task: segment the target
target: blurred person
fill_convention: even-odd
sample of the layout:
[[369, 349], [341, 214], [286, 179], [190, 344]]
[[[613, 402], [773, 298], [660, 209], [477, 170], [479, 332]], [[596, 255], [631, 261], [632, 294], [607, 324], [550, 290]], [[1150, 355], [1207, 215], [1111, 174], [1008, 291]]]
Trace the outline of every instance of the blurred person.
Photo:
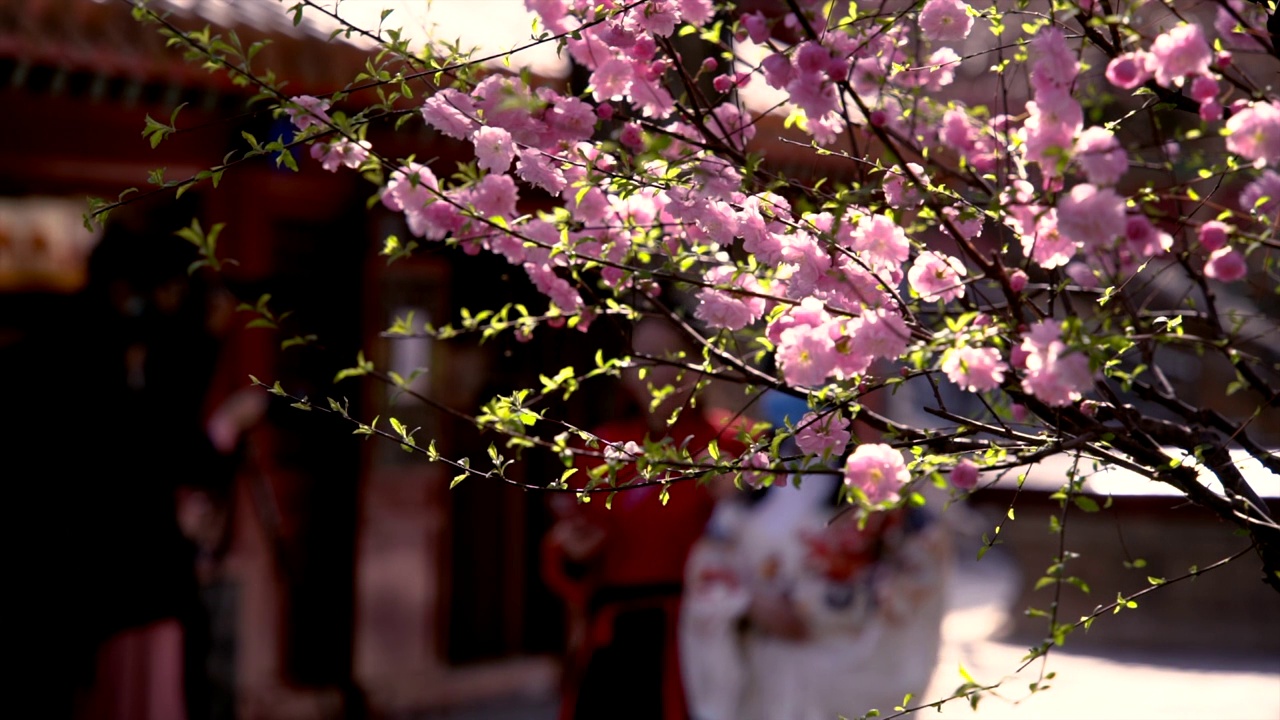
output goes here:
[[67, 679], [59, 685], [68, 699], [49, 715], [106, 720], [180, 720], [202, 718], [209, 703], [205, 666], [209, 643], [207, 614], [200, 598], [196, 570], [197, 547], [180, 528], [179, 498], [226, 491], [232, 475], [232, 457], [215, 449], [204, 428], [204, 409], [218, 354], [219, 291], [204, 275], [187, 272], [195, 254], [192, 247], [172, 236], [180, 218], [189, 218], [191, 208], [185, 206], [117, 214], [90, 257], [87, 288], [69, 301], [66, 316], [52, 320], [59, 332], [45, 334], [31, 364], [40, 374], [24, 380], [46, 390], [26, 393], [22, 402], [34, 417], [50, 421], [23, 451], [52, 460], [40, 482], [57, 495], [61, 515], [48, 525], [38, 573], [58, 576], [47, 592], [60, 596], [44, 617], [65, 639]]
[[[941, 523], [921, 507], [868, 514], [864, 525], [850, 507], [841, 508], [841, 479], [835, 472], [805, 474], [798, 488], [788, 477], [766, 489], [737, 493], [718, 502], [704, 537], [693, 548], [687, 565], [685, 602], [680, 622], [680, 652], [692, 720], [815, 720], [858, 715], [874, 707], [884, 711], [902, 703], [906, 694], [924, 692], [936, 663], [941, 639], [945, 579], [950, 564], [949, 538]], [[807, 410], [802, 403], [790, 413], [797, 418]]]
[[[676, 632], [686, 556], [704, 527], [714, 505], [710, 488], [701, 482], [683, 481], [669, 486], [669, 501], [662, 503], [659, 486], [620, 491], [613, 496], [607, 509], [605, 496], [599, 493], [583, 504], [570, 492], [552, 499], [557, 519], [544, 542], [543, 571], [549, 585], [567, 601], [569, 634], [561, 712], [562, 720], [624, 719], [679, 720], [687, 717], [678, 663]], [[634, 403], [633, 411], [594, 430], [596, 435], [620, 450], [626, 443], [672, 437], [679, 443], [688, 438], [691, 450], [704, 449], [714, 439], [728, 453], [740, 451], [734, 419], [727, 413], [688, 406], [697, 377], [669, 365], [657, 364], [642, 379], [635, 369], [624, 372], [623, 387]], [[681, 330], [666, 320], [646, 319], [636, 325], [632, 342], [633, 354], [669, 358], [675, 350], [692, 350]], [[652, 408], [650, 387], [672, 386], [676, 390]], [[626, 464], [617, 473], [618, 487], [636, 479], [634, 464]], [[583, 477], [599, 458], [579, 457], [579, 476]], [[677, 408], [683, 408], [678, 420], [668, 428], [666, 421]]]

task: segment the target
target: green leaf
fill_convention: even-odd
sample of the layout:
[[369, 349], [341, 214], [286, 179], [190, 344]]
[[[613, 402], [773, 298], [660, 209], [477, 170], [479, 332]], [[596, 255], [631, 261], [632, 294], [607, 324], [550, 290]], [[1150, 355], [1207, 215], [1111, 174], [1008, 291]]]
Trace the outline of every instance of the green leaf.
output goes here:
[[1076, 494], [1072, 497], [1073, 503], [1083, 511], [1091, 513], [1098, 512], [1100, 508], [1097, 502], [1090, 497]]

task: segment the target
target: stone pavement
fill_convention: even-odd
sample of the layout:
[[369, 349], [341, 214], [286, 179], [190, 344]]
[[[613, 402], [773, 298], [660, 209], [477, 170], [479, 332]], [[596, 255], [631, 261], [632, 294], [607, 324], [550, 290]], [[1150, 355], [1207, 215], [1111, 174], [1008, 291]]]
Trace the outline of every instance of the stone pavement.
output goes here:
[[[913, 715], [919, 718], [958, 718], [978, 720], [1280, 720], [1280, 657], [1241, 657], [1224, 654], [1149, 652], [1113, 649], [1086, 654], [1070, 651], [1071, 643], [1049, 656], [1047, 670], [1056, 674], [1045, 691], [1031, 694], [1027, 686], [1039, 678], [1040, 660], [1013, 677], [1028, 648], [998, 640], [1016, 596], [1017, 574], [1007, 559], [992, 552], [980, 563], [960, 559], [949, 592], [950, 609], [944, 623], [944, 645], [930, 689], [919, 700], [935, 700], [948, 695], [963, 682], [959, 670], [961, 664], [978, 682], [988, 684], [1009, 677], [993, 695], [983, 698], [974, 712], [963, 699], [943, 705], [940, 713], [928, 708]], [[395, 720], [554, 720], [557, 711], [554, 697], [501, 700], [484, 706], [421, 714]]]
[[[940, 714], [928, 709], [915, 715], [919, 717], [965, 718], [969, 720], [1203, 720], [1280, 720], [1280, 657], [1110, 649], [1089, 654], [1072, 651], [1070, 636], [1065, 647], [1050, 654], [1046, 670], [1056, 677], [1043, 683], [1048, 689], [1032, 695], [1028, 686], [1038, 680], [1043, 661], [1039, 660], [980, 702], [975, 713], [963, 699], [944, 706]], [[986, 685], [1010, 676], [1021, 664], [1028, 648], [997, 640], [1011, 610], [1017, 579], [1002, 557], [989, 556], [980, 563], [960, 561], [951, 590], [951, 608], [944, 622], [944, 644], [930, 690], [920, 700], [931, 701], [948, 695], [963, 682], [959, 670], [961, 663], [975, 680]], [[1125, 620], [1121, 618], [1100, 618], [1094, 628], [1103, 630], [1102, 622]]]

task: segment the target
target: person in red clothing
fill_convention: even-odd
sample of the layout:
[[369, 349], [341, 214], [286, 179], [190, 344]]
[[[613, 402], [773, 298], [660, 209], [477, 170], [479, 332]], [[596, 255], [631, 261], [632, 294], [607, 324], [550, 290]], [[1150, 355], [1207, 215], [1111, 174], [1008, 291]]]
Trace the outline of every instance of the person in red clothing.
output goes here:
[[[554, 500], [558, 520], [544, 542], [544, 574], [552, 588], [565, 598], [569, 608], [569, 636], [561, 720], [629, 719], [682, 720], [687, 717], [678, 664], [676, 629], [686, 557], [706, 525], [715, 500], [708, 484], [686, 481], [668, 485], [669, 497], [664, 505], [658, 485], [618, 492], [607, 505], [602, 494], [583, 504], [571, 493]], [[672, 366], [659, 364], [649, 369], [643, 381], [635, 370], [625, 375], [622, 382], [640, 409], [637, 414], [606, 423], [593, 433], [619, 451], [637, 452], [646, 440], [670, 436], [679, 443], [690, 437], [688, 447], [695, 456], [714, 439], [728, 454], [740, 450], [731, 416], [685, 407], [672, 427], [665, 423], [674, 410], [688, 403], [696, 379]], [[632, 340], [633, 356], [668, 357], [687, 345], [679, 330], [663, 320], [644, 320], [636, 326]], [[677, 389], [653, 409], [649, 387], [661, 388], [669, 384]], [[624, 486], [635, 479], [634, 464], [620, 464], [615, 485]], [[601, 463], [598, 457], [582, 456], [575, 477], [585, 478], [590, 468]]]

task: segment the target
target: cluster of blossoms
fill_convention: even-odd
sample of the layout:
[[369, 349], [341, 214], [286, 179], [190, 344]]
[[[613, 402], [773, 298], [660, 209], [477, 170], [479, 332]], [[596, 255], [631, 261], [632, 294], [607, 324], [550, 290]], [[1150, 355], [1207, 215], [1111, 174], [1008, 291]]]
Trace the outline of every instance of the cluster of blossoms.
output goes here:
[[[1053, 315], [989, 306], [993, 291], [1030, 303], [1030, 277], [1051, 288], [1066, 275], [1076, 288], [1117, 287], [1150, 265], [1194, 257], [1206, 278], [1233, 283], [1249, 276], [1240, 235], [1243, 222], [1280, 223], [1280, 175], [1266, 168], [1280, 163], [1280, 103], [1256, 97], [1231, 101], [1221, 76], [1231, 61], [1199, 23], [1178, 22], [1140, 46], [1116, 48], [1104, 71], [1107, 84], [1124, 92], [1150, 85], [1198, 103], [1200, 122], [1224, 132], [1226, 151], [1261, 170], [1239, 192], [1240, 221], [1206, 220], [1174, 227], [1128, 185], [1133, 158], [1121, 142], [1122, 121], [1095, 121], [1080, 102], [1085, 86], [1081, 42], [1058, 21], [1038, 23], [1029, 43], [1029, 94], [994, 114], [951, 89], [959, 72], [989, 58], [963, 58], [957, 50], [985, 15], [961, 0], [919, 2], [910, 22], [832, 21], [819, 0], [799, 0], [800, 15], [747, 12], [732, 18], [736, 41], [751, 41], [765, 52], [758, 64], [703, 62], [716, 94], [704, 98], [684, 88], [689, 70], [674, 53], [681, 26], [703, 27], [719, 16], [712, 0], [603, 1], [526, 0], [590, 80], [578, 97], [502, 74], [438, 89], [420, 105], [421, 118], [440, 134], [473, 145], [474, 179], [445, 183], [423, 164], [401, 162], [391, 173], [380, 198], [420, 239], [453, 241], [468, 252], [493, 251], [524, 270], [557, 312], [587, 325], [596, 309], [583, 299], [577, 268], [590, 263], [610, 293], [640, 287], [654, 269], [694, 284], [694, 316], [713, 333], [758, 332], [773, 354], [780, 382], [796, 390], [859, 386], [878, 363], [895, 363], [914, 352], [916, 366], [973, 393], [1022, 392], [1053, 408], [1079, 402], [1098, 378], [1086, 350], [1068, 345]], [[849, 192], [800, 199], [782, 183], [745, 169], [759, 125], [734, 95], [757, 79], [785, 95], [793, 118], [819, 148], [871, 140], [891, 147], [897, 164], [876, 169]], [[847, 459], [845, 480], [873, 503], [895, 498], [908, 473], [900, 451], [864, 443]], [[794, 437], [803, 454], [841, 456], [850, 443], [848, 418], [829, 413], [805, 416]], [[329, 170], [361, 167], [373, 148], [350, 137], [313, 144], [312, 153]], [[1213, 26], [1224, 47], [1253, 52], [1261, 34], [1242, 31], [1236, 16], [1260, 23], [1260, 14], [1231, 0], [1235, 12]], [[331, 127], [328, 102], [299, 96], [287, 111], [299, 131], [318, 133]], [[947, 326], [936, 318], [962, 315], [1003, 324], [1003, 337]], [[952, 481], [959, 488], [973, 487], [977, 472], [960, 464]], [[768, 458], [751, 454], [742, 467], [759, 469]], [[994, 254], [1002, 236], [1013, 241]]]

